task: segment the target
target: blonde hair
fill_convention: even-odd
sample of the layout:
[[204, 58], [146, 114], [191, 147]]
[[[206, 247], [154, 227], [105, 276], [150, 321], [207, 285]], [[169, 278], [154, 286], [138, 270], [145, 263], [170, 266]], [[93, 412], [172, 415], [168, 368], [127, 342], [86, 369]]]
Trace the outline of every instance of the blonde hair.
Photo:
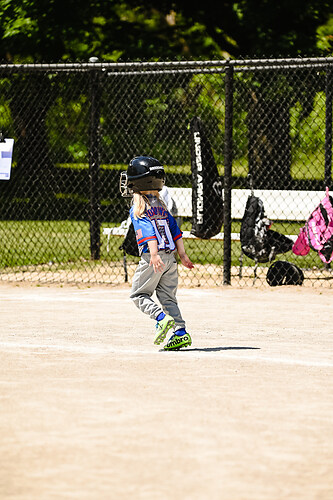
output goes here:
[[150, 208], [150, 205], [149, 200], [146, 195], [148, 194], [152, 194], [157, 197], [160, 202], [165, 209], [166, 210], [168, 209], [167, 208], [165, 204], [161, 198], [159, 192], [154, 190], [155, 191], [151, 191], [137, 192], [133, 193], [133, 197], [132, 201], [133, 207], [133, 215], [135, 219], [137, 219], [143, 217], [146, 211], [146, 210]]

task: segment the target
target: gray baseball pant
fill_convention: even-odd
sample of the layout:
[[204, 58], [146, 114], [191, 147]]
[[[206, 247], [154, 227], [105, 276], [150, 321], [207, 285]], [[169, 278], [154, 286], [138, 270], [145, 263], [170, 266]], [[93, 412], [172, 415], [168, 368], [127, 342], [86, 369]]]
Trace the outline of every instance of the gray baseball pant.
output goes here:
[[[149, 267], [150, 257], [149, 253], [142, 254], [141, 258], [133, 278], [132, 289], [130, 297], [138, 308], [144, 313], [149, 315], [152, 319], [156, 319], [159, 314], [163, 312], [173, 317], [175, 321], [175, 329], [185, 328], [185, 322], [183, 319], [177, 302], [176, 295], [178, 283], [178, 277], [177, 264], [174, 252], [170, 253], [163, 251], [158, 252], [165, 266], [162, 272], [155, 273], [152, 265]], [[162, 307], [162, 309], [152, 298], [153, 292], [156, 292], [156, 296]]]

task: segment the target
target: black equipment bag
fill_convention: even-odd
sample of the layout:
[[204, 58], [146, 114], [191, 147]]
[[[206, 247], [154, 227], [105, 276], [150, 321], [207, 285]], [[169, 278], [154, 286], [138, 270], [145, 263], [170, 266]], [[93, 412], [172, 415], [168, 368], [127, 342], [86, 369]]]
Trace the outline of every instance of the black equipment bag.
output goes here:
[[220, 232], [223, 222], [223, 203], [222, 180], [219, 176], [217, 168], [209, 141], [206, 135], [202, 121], [199, 117], [193, 117], [190, 124], [191, 159], [192, 181], [192, 225], [191, 234], [199, 238], [208, 239], [214, 236]]
[[135, 233], [134, 227], [132, 222], [130, 222], [124, 239], [123, 242], [119, 248], [120, 249], [122, 250], [127, 254], [134, 256], [139, 256], [139, 252]]
[[270, 222], [266, 217], [263, 203], [261, 199], [251, 194], [247, 200], [244, 214], [241, 225], [240, 234], [241, 248], [243, 253], [250, 258], [258, 262], [263, 263], [274, 260], [277, 254], [286, 252], [292, 250], [293, 241], [288, 237], [270, 229], [269, 230]]

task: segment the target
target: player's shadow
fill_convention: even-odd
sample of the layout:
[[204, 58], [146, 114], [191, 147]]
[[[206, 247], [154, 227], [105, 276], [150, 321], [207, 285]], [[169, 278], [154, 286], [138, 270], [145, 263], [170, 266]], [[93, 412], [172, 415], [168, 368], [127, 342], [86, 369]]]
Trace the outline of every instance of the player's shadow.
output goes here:
[[261, 349], [257, 347], [243, 346], [227, 346], [223, 347], [217, 347], [197, 348], [187, 348], [181, 351], [184, 352], [194, 351], [207, 352], [213, 352], [231, 350], [259, 350]]
[[[168, 352], [174, 352], [176, 351], [179, 352], [214, 352], [230, 350], [259, 350], [261, 349], [257, 347], [243, 346], [227, 346], [223, 347], [217, 347], [197, 348], [186, 348]], [[164, 349], [159, 350], [164, 352], [165, 352]]]

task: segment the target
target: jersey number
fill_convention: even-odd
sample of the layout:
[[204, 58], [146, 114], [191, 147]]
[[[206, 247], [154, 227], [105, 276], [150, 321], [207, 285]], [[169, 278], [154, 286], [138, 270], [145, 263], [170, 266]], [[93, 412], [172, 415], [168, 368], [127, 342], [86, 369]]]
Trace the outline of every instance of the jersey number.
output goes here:
[[167, 248], [171, 250], [175, 250], [175, 245], [168, 225], [167, 220], [159, 220], [159, 226], [162, 226], [164, 230], [162, 235], [160, 232], [155, 220], [151, 220], [152, 225], [153, 224], [156, 236], [157, 236], [158, 242], [158, 249], [163, 249]]

